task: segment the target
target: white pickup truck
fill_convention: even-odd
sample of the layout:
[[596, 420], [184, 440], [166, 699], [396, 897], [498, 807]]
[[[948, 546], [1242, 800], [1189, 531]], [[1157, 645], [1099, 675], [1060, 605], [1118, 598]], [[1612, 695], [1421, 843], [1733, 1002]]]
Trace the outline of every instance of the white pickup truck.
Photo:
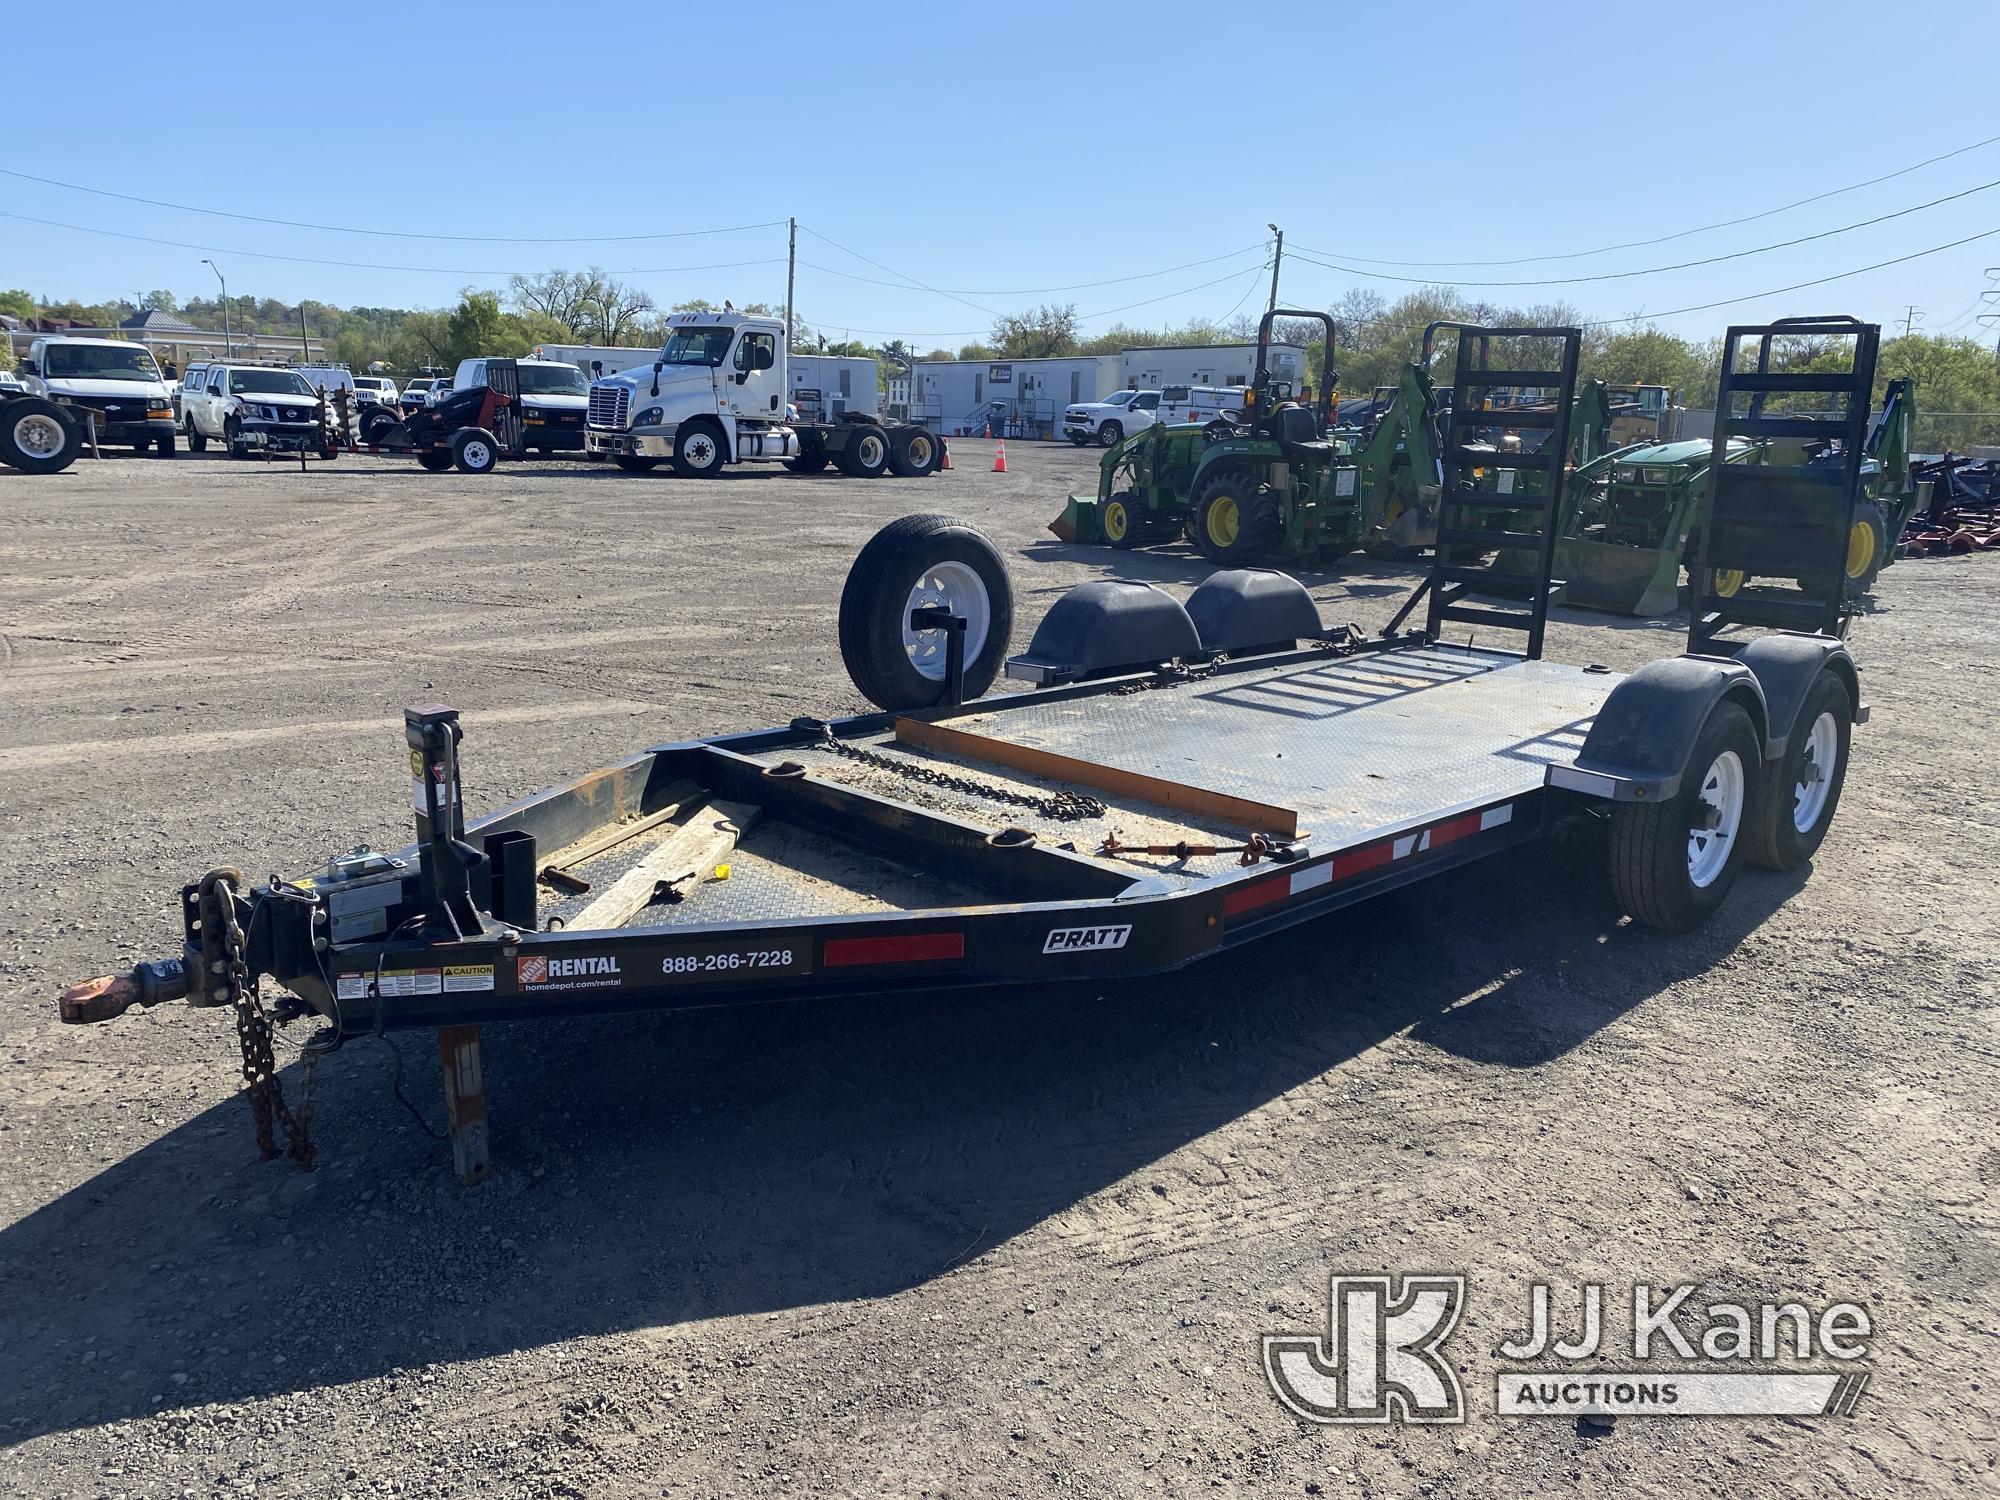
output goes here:
[[855, 413], [830, 423], [794, 422], [787, 409], [788, 379], [784, 324], [778, 319], [728, 311], [673, 314], [666, 343], [650, 362], [595, 381], [589, 390], [585, 446], [590, 453], [607, 455], [627, 471], [646, 471], [668, 460], [683, 477], [712, 477], [733, 461], [779, 460], [796, 473], [812, 473], [835, 463], [849, 477], [918, 477], [936, 471], [945, 456], [944, 439], [914, 425], [887, 426]]
[[1064, 409], [1063, 432], [1075, 445], [1082, 446], [1094, 441], [1110, 448], [1130, 434], [1155, 424], [1162, 396], [1161, 391], [1128, 389], [1115, 392], [1101, 402], [1071, 404]]

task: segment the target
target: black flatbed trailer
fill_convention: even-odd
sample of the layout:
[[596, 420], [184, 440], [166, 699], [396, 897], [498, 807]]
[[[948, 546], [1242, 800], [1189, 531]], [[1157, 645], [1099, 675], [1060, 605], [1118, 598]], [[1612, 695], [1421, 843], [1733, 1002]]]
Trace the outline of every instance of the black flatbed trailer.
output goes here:
[[[1010, 671], [1045, 686], [961, 702], [990, 683], [1011, 605], [968, 583], [977, 532], [939, 517], [891, 525], [857, 559], [842, 610], [842, 654], [877, 702], [925, 684], [931, 701], [863, 716], [664, 744], [480, 818], [463, 813], [459, 714], [440, 704], [405, 710], [415, 841], [391, 855], [361, 849], [307, 878], [255, 887], [222, 870], [184, 888], [184, 964], [167, 961], [69, 991], [63, 1017], [84, 1022], [170, 997], [235, 1008], [265, 1147], [281, 1107], [256, 978], [284, 986], [278, 1018], [314, 1013], [327, 1024], [319, 1052], [371, 1031], [439, 1027], [461, 1176], [485, 1170], [476, 1027], [505, 1020], [1157, 974], [1542, 836], [1576, 817], [1608, 822], [1613, 887], [1636, 918], [1664, 928], [1691, 928], [1719, 904], [1745, 855], [1783, 869], [1809, 858], [1834, 813], [1851, 725], [1866, 720], [1856, 668], [1844, 645], [1840, 561], [1858, 477], [1859, 438], [1843, 491], [1814, 472], [1721, 491], [1695, 596], [1689, 653], [1627, 673], [1540, 660], [1562, 473], [1511, 510], [1503, 563], [1534, 549], [1536, 572], [1479, 571], [1455, 507], [1494, 505], [1465, 470], [1448, 469], [1438, 562], [1382, 638], [1322, 626], [1303, 589], [1277, 573], [1219, 573], [1184, 607], [1147, 585], [1086, 583], [1059, 601]], [[1507, 384], [1562, 387], [1575, 376], [1574, 330], [1471, 330], [1461, 334], [1458, 409], [1473, 423], [1491, 346], [1555, 340], [1563, 356], [1552, 370], [1506, 368]], [[913, 654], [942, 642], [941, 669], [900, 687], [865, 670], [868, 620], [884, 620]], [[1753, 552], [1757, 577], [1800, 576], [1798, 591], [1717, 595], [1706, 583]], [[1856, 342], [1855, 371], [1817, 386], [1866, 409], [1873, 330], [1839, 324]], [[1739, 640], [1730, 627], [1769, 622], [1784, 633]], [[1546, 452], [1563, 454], [1564, 388]], [[1716, 442], [1757, 421], [1797, 418], [1723, 419]], [[1795, 512], [1782, 530], [1767, 525], [1772, 505]]]

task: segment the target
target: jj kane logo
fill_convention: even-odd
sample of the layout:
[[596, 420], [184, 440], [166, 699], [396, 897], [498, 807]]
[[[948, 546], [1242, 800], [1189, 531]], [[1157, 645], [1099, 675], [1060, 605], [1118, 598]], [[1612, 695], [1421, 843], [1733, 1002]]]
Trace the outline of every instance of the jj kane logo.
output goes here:
[[1104, 951], [1124, 948], [1133, 929], [1128, 925], [1063, 928], [1051, 930], [1045, 938], [1043, 954]]
[[525, 956], [517, 958], [517, 978], [522, 988], [592, 988], [615, 987], [623, 981], [617, 957], [607, 955], [586, 955], [575, 957]]
[[[1558, 1334], [1548, 1284], [1532, 1284], [1526, 1333], [1502, 1341], [1493, 1352], [1506, 1363], [1496, 1376], [1496, 1413], [1501, 1416], [1732, 1415], [1840, 1416], [1853, 1413], [1870, 1376], [1854, 1363], [1864, 1358], [1873, 1327], [1865, 1305], [1839, 1301], [1816, 1310], [1797, 1302], [1697, 1302], [1695, 1284], [1656, 1288], [1643, 1282], [1630, 1288], [1629, 1349], [1619, 1350], [1605, 1332], [1606, 1287], [1593, 1282], [1582, 1285], [1577, 1326]], [[1266, 1336], [1261, 1343], [1266, 1376], [1281, 1403], [1301, 1418], [1318, 1423], [1464, 1423], [1467, 1410], [1455, 1367], [1441, 1351], [1461, 1315], [1467, 1289], [1464, 1275], [1334, 1275], [1330, 1279], [1327, 1333]], [[1835, 1368], [1799, 1369], [1799, 1364], [1834, 1361]]]

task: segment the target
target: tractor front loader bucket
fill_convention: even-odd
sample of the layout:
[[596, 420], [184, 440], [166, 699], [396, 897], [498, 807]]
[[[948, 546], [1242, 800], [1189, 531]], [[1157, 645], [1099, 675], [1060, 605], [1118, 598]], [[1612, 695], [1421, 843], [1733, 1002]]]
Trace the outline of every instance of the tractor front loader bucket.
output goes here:
[[1097, 496], [1073, 495], [1069, 497], [1063, 512], [1048, 525], [1048, 530], [1061, 540], [1068, 543], [1091, 545], [1103, 544], [1106, 540], [1101, 523], [1101, 503]]
[[1679, 605], [1680, 557], [1665, 550], [1603, 543], [1567, 537], [1558, 544], [1556, 575], [1565, 581], [1564, 603], [1640, 617], [1655, 617], [1672, 613]]

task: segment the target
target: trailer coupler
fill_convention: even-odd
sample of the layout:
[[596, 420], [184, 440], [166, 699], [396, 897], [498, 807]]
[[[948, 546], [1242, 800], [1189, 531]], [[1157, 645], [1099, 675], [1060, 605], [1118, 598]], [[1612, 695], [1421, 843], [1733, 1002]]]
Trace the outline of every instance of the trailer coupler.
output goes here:
[[188, 997], [188, 981], [185, 963], [179, 959], [169, 959], [141, 963], [126, 973], [89, 980], [66, 989], [58, 999], [60, 1021], [67, 1024], [87, 1024], [113, 1019], [136, 1005], [144, 1008]]

